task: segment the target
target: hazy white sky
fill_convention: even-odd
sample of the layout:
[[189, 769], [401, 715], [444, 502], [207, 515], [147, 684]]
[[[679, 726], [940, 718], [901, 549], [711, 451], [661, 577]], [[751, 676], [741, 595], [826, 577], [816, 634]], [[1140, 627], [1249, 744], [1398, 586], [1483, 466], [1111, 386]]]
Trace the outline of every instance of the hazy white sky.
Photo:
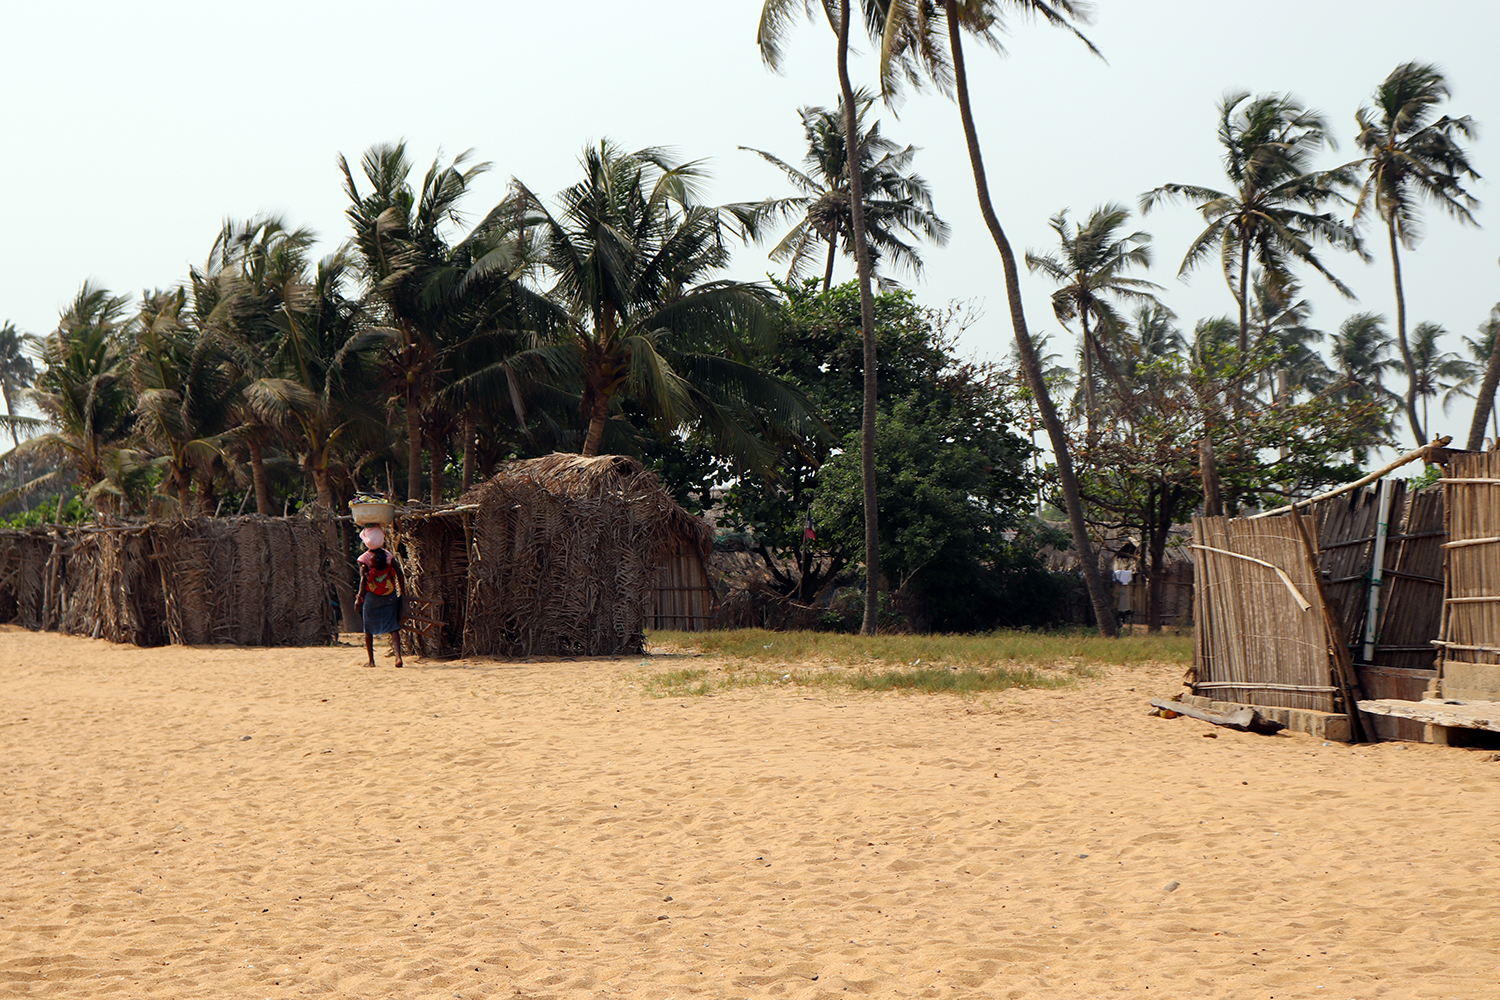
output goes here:
[[[765, 70], [753, 41], [761, 0], [658, 0], [649, 4], [491, 0], [487, 3], [309, 0], [227, 5], [151, 0], [128, 4], [87, 1], [7, 5], [0, 17], [0, 71], [6, 75], [0, 175], [9, 198], [0, 240], [0, 315], [28, 331], [45, 332], [86, 277], [121, 293], [174, 284], [205, 256], [223, 219], [273, 211], [319, 232], [330, 250], [345, 234], [337, 154], [355, 161], [370, 144], [404, 138], [419, 165], [469, 149], [494, 165], [467, 202], [475, 217], [501, 198], [511, 175], [548, 194], [574, 181], [581, 147], [606, 136], [629, 148], [660, 144], [711, 163], [710, 199], [724, 203], [790, 193], [775, 169], [737, 146], [765, 148], [796, 162], [804, 152], [797, 107], [837, 101], [832, 35], [820, 20], [799, 27], [784, 77]], [[1365, 0], [1359, 4], [1314, 0], [1100, 0], [1090, 35], [1109, 61], [1101, 62], [1060, 31], [1014, 23], [1007, 57], [970, 49], [976, 114], [1001, 218], [1017, 248], [1050, 248], [1049, 216], [1066, 207], [1076, 219], [1107, 200], [1134, 206], [1141, 192], [1170, 181], [1222, 186], [1214, 104], [1226, 90], [1290, 92], [1328, 116], [1342, 146], [1325, 163], [1353, 158], [1354, 111], [1393, 67], [1409, 59], [1437, 63], [1454, 88], [1449, 113], [1473, 115], [1484, 131], [1472, 145], [1483, 228], [1462, 227], [1430, 211], [1425, 241], [1405, 262], [1410, 320], [1443, 323], [1454, 351], [1500, 300], [1500, 219], [1493, 181], [1500, 166], [1500, 81], [1491, 46], [1500, 13], [1494, 0]], [[978, 357], [999, 357], [1010, 344], [997, 256], [977, 214], [955, 106], [939, 96], [914, 94], [882, 125], [887, 136], [922, 147], [914, 168], [928, 179], [954, 237], [946, 249], [929, 249], [918, 298], [930, 304], [972, 299], [985, 312], [962, 345]], [[1203, 223], [1190, 208], [1168, 206], [1136, 223], [1156, 236], [1155, 279], [1186, 329], [1199, 317], [1232, 313], [1235, 305], [1213, 264], [1184, 283], [1174, 277], [1183, 252]], [[1356, 309], [1394, 314], [1388, 260], [1375, 233], [1376, 264], [1332, 254], [1327, 263], [1361, 298], [1351, 304], [1309, 274], [1315, 325], [1331, 330]], [[1031, 328], [1060, 335], [1043, 281], [1028, 279], [1024, 293]], [[762, 253], [738, 253], [735, 276], [756, 279], [768, 269]], [[1435, 429], [1464, 438], [1469, 410], [1463, 405]], [[865, 57], [855, 63], [856, 81], [873, 85], [873, 64]]]

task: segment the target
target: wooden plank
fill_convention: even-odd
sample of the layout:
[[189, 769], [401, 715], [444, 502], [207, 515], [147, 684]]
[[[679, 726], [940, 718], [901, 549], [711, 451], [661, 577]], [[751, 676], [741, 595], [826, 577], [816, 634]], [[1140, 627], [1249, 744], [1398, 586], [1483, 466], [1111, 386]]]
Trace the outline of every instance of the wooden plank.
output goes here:
[[1390, 699], [1369, 699], [1359, 702], [1360, 711], [1372, 714], [1386, 715], [1415, 720], [1424, 724], [1455, 728], [1479, 729], [1500, 732], [1500, 703], [1485, 702], [1452, 703], [1429, 700], [1415, 702]]
[[1152, 698], [1149, 703], [1159, 709], [1169, 718], [1174, 714], [1185, 716], [1227, 728], [1264, 735], [1274, 735], [1286, 727], [1284, 723], [1267, 720], [1252, 708], [1246, 707], [1226, 715], [1183, 703], [1160, 698]]

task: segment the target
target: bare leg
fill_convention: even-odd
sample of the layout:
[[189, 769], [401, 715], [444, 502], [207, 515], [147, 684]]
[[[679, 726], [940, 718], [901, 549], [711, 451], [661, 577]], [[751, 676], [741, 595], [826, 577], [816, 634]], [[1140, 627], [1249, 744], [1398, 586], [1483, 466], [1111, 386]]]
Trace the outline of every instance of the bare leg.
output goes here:
[[367, 652], [367, 663], [363, 666], [368, 667], [375, 667], [373, 648], [373, 633], [365, 632], [365, 641]]
[[392, 633], [392, 638], [396, 659], [395, 667], [400, 668], [404, 666], [401, 638], [401, 634], [398, 628], [396, 632]]

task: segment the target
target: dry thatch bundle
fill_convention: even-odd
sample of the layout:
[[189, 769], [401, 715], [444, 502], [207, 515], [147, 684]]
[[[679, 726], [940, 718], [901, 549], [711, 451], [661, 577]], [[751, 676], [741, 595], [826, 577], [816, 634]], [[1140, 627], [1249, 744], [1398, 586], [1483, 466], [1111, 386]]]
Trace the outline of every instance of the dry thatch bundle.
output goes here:
[[464, 655], [601, 655], [642, 651], [659, 570], [680, 557], [691, 553], [701, 562], [713, 545], [708, 526], [679, 507], [651, 473], [630, 457], [556, 455], [508, 464], [500, 474], [466, 494], [464, 504], [474, 506], [462, 648]]

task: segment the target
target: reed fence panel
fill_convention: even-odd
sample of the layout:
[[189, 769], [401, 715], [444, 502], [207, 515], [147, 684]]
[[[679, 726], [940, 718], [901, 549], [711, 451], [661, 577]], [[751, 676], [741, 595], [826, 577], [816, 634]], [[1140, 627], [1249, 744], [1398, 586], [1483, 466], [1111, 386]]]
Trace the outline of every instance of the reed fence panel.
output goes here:
[[1500, 701], [1500, 452], [1454, 454], [1445, 477], [1447, 540], [1445, 544], [1448, 568], [1440, 648], [1440, 669], [1444, 699]]
[[1252, 520], [1197, 516], [1193, 522], [1193, 548], [1196, 561], [1195, 618], [1197, 625], [1193, 691], [1221, 701], [1332, 712], [1339, 710], [1332, 681], [1327, 634], [1315, 584], [1300, 536], [1289, 517]]

